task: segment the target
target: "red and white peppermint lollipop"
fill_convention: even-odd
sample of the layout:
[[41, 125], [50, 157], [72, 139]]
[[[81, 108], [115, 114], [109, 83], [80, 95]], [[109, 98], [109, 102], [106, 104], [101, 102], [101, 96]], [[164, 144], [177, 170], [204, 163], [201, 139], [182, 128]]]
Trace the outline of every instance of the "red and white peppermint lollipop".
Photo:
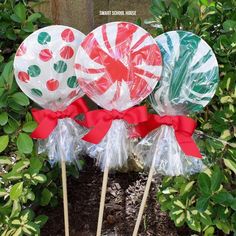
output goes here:
[[155, 41], [150, 34], [140, 27], [134, 24], [125, 22], [113, 22], [100, 26], [87, 35], [78, 49], [75, 61], [76, 74], [78, 78], [79, 85], [88, 96], [99, 105], [108, 110], [115, 109], [121, 111], [125, 110], [139, 103], [151, 93], [160, 78], [162, 67], [161, 53]]

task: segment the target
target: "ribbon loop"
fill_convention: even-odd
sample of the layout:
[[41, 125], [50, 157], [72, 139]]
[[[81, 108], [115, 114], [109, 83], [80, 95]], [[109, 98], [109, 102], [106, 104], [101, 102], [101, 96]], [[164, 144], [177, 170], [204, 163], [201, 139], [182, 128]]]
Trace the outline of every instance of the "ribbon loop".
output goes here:
[[83, 138], [85, 141], [96, 144], [100, 143], [101, 141], [109, 130], [112, 124], [113, 119], [114, 120], [121, 119], [125, 121], [130, 124], [137, 124], [141, 122], [147, 121], [148, 117], [148, 115], [147, 110], [145, 106], [136, 106], [138, 107], [133, 107], [124, 111], [112, 110], [111, 111], [102, 109], [98, 110], [90, 111], [85, 114], [86, 116], [87, 127], [92, 128]]
[[145, 137], [148, 133], [159, 127], [163, 125], [172, 126], [175, 132], [175, 136], [178, 143], [184, 153], [189, 156], [193, 156], [198, 158], [202, 158], [201, 154], [195, 142], [192, 137], [193, 134], [196, 127], [196, 122], [192, 119], [188, 117], [184, 116], [161, 116], [153, 114], [149, 114], [149, 118], [148, 121], [140, 124], [135, 127], [136, 133], [138, 133], [141, 137]]
[[82, 98], [79, 98], [67, 107], [65, 110], [61, 111], [54, 111], [47, 109], [40, 110], [34, 109], [32, 109], [32, 114], [35, 120], [38, 124], [38, 127], [32, 132], [31, 137], [33, 138], [44, 139], [48, 137], [55, 128], [57, 126], [58, 120], [59, 119], [69, 118], [73, 119], [78, 115], [84, 113], [88, 111], [88, 108], [85, 102]]

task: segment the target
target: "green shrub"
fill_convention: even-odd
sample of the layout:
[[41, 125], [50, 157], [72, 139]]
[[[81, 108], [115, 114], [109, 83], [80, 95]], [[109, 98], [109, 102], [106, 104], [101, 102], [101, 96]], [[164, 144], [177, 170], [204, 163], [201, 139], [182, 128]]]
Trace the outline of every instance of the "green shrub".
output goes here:
[[157, 195], [161, 205], [161, 209], [168, 212], [171, 218], [178, 227], [185, 224], [193, 230], [198, 232], [207, 236], [213, 235], [220, 231], [226, 234], [232, 232], [236, 233], [236, 139], [236, 29], [236, 0], [209, 1], [205, 0], [153, 0], [150, 9], [154, 17], [145, 22], [155, 27], [152, 33], [157, 35], [167, 31], [181, 29], [193, 32], [202, 37], [213, 48], [220, 66], [220, 83], [216, 95], [209, 106], [199, 115], [195, 117], [198, 121], [199, 125], [198, 129], [211, 136], [218, 137], [226, 142], [217, 142], [207, 137], [201, 141], [205, 148], [213, 158], [211, 160], [215, 164], [204, 172], [190, 177], [165, 177]]
[[0, 235], [4, 236], [33, 235], [39, 235], [41, 226], [47, 221], [47, 216], [44, 215], [36, 216], [32, 209], [34, 209], [39, 205], [44, 206], [49, 204], [54, 206], [57, 202], [57, 196], [58, 188], [55, 182], [58, 178], [59, 170], [56, 168], [52, 171], [45, 161], [45, 157], [36, 155], [34, 143], [29, 135], [36, 126], [29, 111], [31, 105], [28, 97], [20, 91], [14, 79], [13, 70], [12, 66], [15, 52], [21, 42], [31, 33], [38, 28], [50, 24], [50, 21], [44, 17], [41, 13], [34, 12], [32, 6], [35, 1], [24, 1], [6, 0], [0, 2]]

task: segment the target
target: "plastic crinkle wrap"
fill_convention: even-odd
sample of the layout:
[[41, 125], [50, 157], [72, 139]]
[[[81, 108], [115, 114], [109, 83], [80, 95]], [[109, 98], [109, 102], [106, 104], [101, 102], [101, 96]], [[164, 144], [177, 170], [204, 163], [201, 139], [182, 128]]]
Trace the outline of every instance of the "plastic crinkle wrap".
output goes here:
[[[171, 31], [156, 37], [156, 41], [161, 50], [163, 61], [163, 69], [160, 82], [150, 96], [150, 102], [155, 111], [162, 117], [161, 120], [166, 119], [165, 116], [185, 116], [202, 110], [209, 102], [214, 95], [216, 90], [219, 78], [218, 64], [215, 56], [212, 50], [206, 42], [196, 35], [192, 33], [183, 31]], [[184, 175], [193, 174], [200, 171], [205, 167], [203, 163], [202, 159], [192, 156], [187, 155], [181, 148], [176, 137], [177, 137], [173, 125], [162, 125], [148, 134], [139, 142], [135, 148], [136, 155], [143, 157], [144, 164], [149, 167], [153, 165], [158, 172], [168, 175]], [[174, 127], [178, 122], [178, 117], [176, 121], [171, 120], [166, 122], [174, 122]], [[198, 137], [196, 133], [194, 137], [197, 142]], [[204, 156], [204, 151], [200, 153]]]
[[80, 86], [87, 95], [95, 102], [104, 109], [95, 112], [101, 116], [100, 120], [95, 113], [93, 119], [98, 119], [98, 126], [107, 121], [110, 125], [105, 136], [100, 140], [91, 144], [88, 143], [88, 154], [93, 157], [97, 158], [98, 162], [102, 169], [106, 166], [110, 168], [115, 168], [123, 166], [128, 158], [129, 150], [129, 139], [128, 128], [132, 122], [127, 122], [131, 117], [131, 110], [152, 92], [157, 83], [160, 78], [162, 67], [161, 55], [158, 47], [154, 39], [145, 30], [138, 26], [131, 23], [123, 22], [112, 22], [101, 26], [89, 33], [79, 48], [76, 58], [76, 72]]
[[[76, 52], [81, 42], [86, 36], [79, 31], [70, 27], [58, 25], [54, 25], [37, 30], [25, 39], [17, 50], [14, 62], [15, 77], [19, 86], [24, 93], [45, 110], [38, 111], [34, 110], [32, 114], [37, 113], [36, 121], [39, 123], [41, 130], [36, 130], [37, 134], [33, 132], [33, 137], [39, 138], [39, 152], [47, 152], [51, 163], [58, 161], [62, 154], [67, 161], [75, 160], [79, 150], [82, 149], [80, 139], [86, 132], [84, 128], [79, 125], [72, 119], [77, 113], [71, 109], [76, 107], [84, 94], [78, 84], [74, 69], [74, 61]], [[50, 120], [52, 117], [56, 119], [56, 123]], [[47, 133], [42, 135], [40, 132]]]

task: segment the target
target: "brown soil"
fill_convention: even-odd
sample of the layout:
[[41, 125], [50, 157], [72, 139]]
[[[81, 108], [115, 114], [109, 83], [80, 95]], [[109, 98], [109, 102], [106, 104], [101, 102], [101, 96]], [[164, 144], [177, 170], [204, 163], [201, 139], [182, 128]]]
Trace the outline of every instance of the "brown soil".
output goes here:
[[[111, 236], [127, 236], [132, 235], [132, 233], [142, 197], [146, 182], [147, 175], [143, 173], [113, 173], [109, 174], [103, 225], [102, 235]], [[78, 179], [72, 178], [68, 178], [68, 193], [69, 209], [70, 231], [70, 236], [92, 236], [96, 235], [96, 229], [100, 198], [100, 194], [102, 182], [102, 172], [94, 165], [92, 160], [88, 159], [86, 166], [82, 170]], [[169, 218], [166, 213], [160, 211], [159, 205], [156, 200], [156, 193], [158, 184], [162, 177], [156, 176], [152, 184], [147, 205], [141, 226], [139, 232], [139, 236], [186, 236], [191, 235], [187, 228], [183, 228], [177, 229]], [[40, 210], [40, 214], [45, 214], [49, 216], [49, 219], [42, 230], [41, 236], [64, 236], [63, 210], [62, 199], [60, 203], [56, 208], [46, 208]]]

